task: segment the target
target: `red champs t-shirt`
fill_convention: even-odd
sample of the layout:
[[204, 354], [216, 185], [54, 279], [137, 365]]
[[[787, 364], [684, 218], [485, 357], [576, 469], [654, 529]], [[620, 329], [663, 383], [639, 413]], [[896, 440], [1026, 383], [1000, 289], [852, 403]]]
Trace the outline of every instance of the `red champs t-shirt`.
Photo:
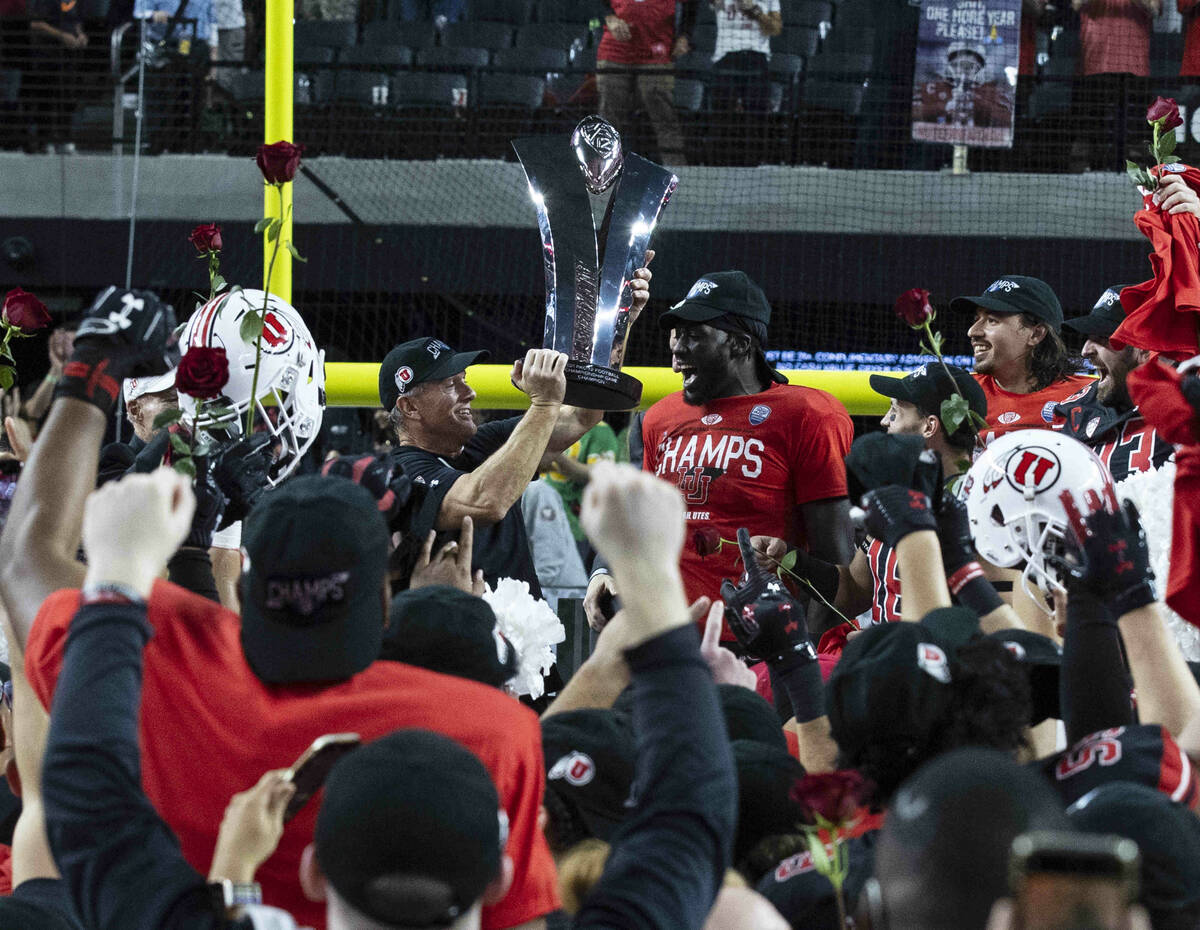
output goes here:
[[1056, 382], [1041, 390], [1025, 394], [1014, 393], [1001, 388], [992, 376], [973, 373], [975, 379], [983, 389], [987, 400], [986, 431], [984, 437], [985, 445], [1002, 435], [1015, 430], [1035, 428], [1050, 429], [1055, 419], [1055, 406], [1073, 395], [1081, 393], [1095, 380], [1087, 375], [1073, 375]]
[[830, 394], [811, 388], [773, 383], [764, 391], [751, 395], [718, 399], [700, 407], [685, 404], [680, 391], [661, 400], [648, 409], [643, 422], [644, 455], [643, 468], [678, 486], [684, 494], [688, 532], [681, 558], [681, 571], [689, 601], [702, 595], [719, 598], [722, 579], [737, 582], [742, 572], [737, 545], [724, 545], [719, 553], [700, 557], [691, 534], [700, 529], [715, 529], [724, 540], [736, 540], [737, 528], [744, 526], [754, 535], [769, 535], [785, 539], [790, 546], [803, 545], [806, 537], [795, 508], [805, 503], [847, 495], [844, 460], [853, 439], [853, 426], [845, 407]]
[[[490, 771], [511, 824], [507, 851], [515, 863], [513, 890], [498, 904], [483, 911], [483, 927], [513, 927], [558, 908], [555, 866], [537, 822], [544, 782], [539, 723], [532, 712], [494, 688], [399, 663], [379, 661], [345, 682], [328, 685], [266, 686], [255, 677], [242, 655], [238, 616], [177, 586], [156, 581], [149, 603], [148, 619], [155, 632], [145, 651], [140, 729], [143, 782], [148, 798], [179, 837], [185, 858], [202, 873], [207, 874], [224, 809], [232, 795], [253, 786], [265, 771], [289, 766], [320, 734], [357, 731], [366, 742], [401, 728], [424, 728], [449, 736], [476, 754]], [[306, 900], [297, 881], [301, 852], [312, 839], [319, 802], [315, 798], [287, 825], [277, 851], [257, 872], [265, 902], [289, 911], [302, 926], [325, 927], [324, 906]], [[26, 676], [42, 703], [49, 709], [70, 622], [78, 606], [78, 591], [63, 590], [47, 598], [35, 622], [26, 650]]]

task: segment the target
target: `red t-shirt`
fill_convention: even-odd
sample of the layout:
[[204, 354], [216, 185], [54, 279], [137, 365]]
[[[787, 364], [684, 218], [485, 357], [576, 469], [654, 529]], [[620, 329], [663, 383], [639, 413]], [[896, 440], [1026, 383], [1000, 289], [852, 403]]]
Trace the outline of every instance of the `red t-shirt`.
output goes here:
[[648, 410], [643, 421], [644, 469], [678, 486], [684, 494], [688, 534], [681, 558], [681, 572], [689, 601], [702, 595], [719, 598], [722, 579], [737, 582], [742, 572], [737, 545], [724, 544], [720, 552], [701, 558], [690, 534], [703, 529], [716, 530], [724, 540], [735, 540], [738, 527], [747, 527], [753, 535], [772, 535], [796, 546], [806, 542], [796, 509], [800, 504], [847, 495], [844, 460], [853, 439], [853, 427], [845, 407], [829, 393], [805, 387], [773, 383], [758, 394], [717, 399], [702, 406], [687, 405], [679, 392], [660, 400]]
[[1176, 0], [1178, 12], [1182, 15], [1183, 19], [1182, 29], [1185, 37], [1185, 42], [1180, 72], [1180, 76], [1193, 76], [1200, 75], [1200, 16], [1197, 16], [1197, 6], [1200, 0]]
[[1114, 73], [1126, 73], [1142, 76], [1149, 76], [1149, 52], [1152, 15], [1136, 0], [1091, 0], [1080, 13], [1080, 48], [1079, 73], [1083, 75]]
[[[483, 927], [512, 927], [558, 908], [555, 867], [537, 821], [545, 782], [537, 717], [517, 701], [487, 686], [394, 662], [379, 661], [348, 681], [327, 685], [266, 686], [256, 678], [243, 657], [237, 615], [168, 582], [155, 582], [147, 617], [156, 634], [146, 647], [141, 715], [142, 777], [147, 796], [178, 836], [186, 859], [206, 875], [224, 810], [231, 796], [254, 785], [265, 771], [289, 766], [320, 734], [357, 731], [366, 742], [401, 728], [437, 730], [473, 751], [490, 771], [511, 825], [507, 851], [516, 865], [514, 885], [503, 901], [483, 912]], [[312, 840], [318, 803], [309, 803], [286, 828], [276, 853], [257, 872], [265, 902], [285, 909], [302, 925], [325, 927], [324, 906], [308, 901], [300, 891], [298, 869], [303, 848]], [[49, 709], [69, 626], [78, 604], [78, 591], [63, 590], [45, 599], [28, 641], [25, 661], [28, 680], [43, 704]]]
[[984, 439], [986, 445], [998, 437], [1014, 430], [1035, 428], [1050, 429], [1055, 419], [1054, 407], [1084, 390], [1095, 380], [1085, 375], [1073, 375], [1056, 382], [1043, 389], [1026, 394], [1013, 393], [1000, 387], [992, 376], [973, 372], [973, 377], [981, 386], [987, 399], [986, 432]]
[[674, 39], [676, 0], [612, 0], [613, 13], [629, 25], [632, 38], [626, 42], [617, 41], [606, 27], [597, 52], [597, 60], [621, 64], [669, 64]]

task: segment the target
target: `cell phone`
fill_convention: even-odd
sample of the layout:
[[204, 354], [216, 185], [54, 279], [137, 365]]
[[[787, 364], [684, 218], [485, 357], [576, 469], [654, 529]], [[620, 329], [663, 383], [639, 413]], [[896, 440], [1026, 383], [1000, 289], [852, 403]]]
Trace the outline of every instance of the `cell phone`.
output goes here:
[[1035, 831], [1017, 837], [1013, 842], [1010, 859], [1010, 884], [1014, 899], [1014, 925], [1021, 930], [1057, 930], [1062, 927], [1087, 926], [1105, 930], [1119, 930], [1126, 925], [1129, 906], [1137, 896], [1140, 854], [1136, 843], [1124, 837], [1082, 834], [1056, 831]]
[[605, 590], [597, 596], [597, 609], [606, 622], [611, 620], [621, 608], [621, 603], [619, 597], [607, 590]]
[[295, 786], [295, 791], [284, 812], [284, 823], [289, 822], [321, 788], [333, 767], [341, 758], [358, 747], [362, 743], [358, 733], [337, 733], [319, 736], [304, 752], [289, 769], [284, 778]]

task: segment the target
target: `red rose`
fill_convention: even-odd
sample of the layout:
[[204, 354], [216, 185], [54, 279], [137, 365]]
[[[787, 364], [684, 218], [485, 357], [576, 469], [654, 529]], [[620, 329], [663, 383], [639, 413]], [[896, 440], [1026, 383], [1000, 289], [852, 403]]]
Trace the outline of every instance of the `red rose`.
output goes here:
[[214, 224], [203, 224], [195, 227], [189, 236], [188, 241], [195, 246], [198, 251], [202, 253], [211, 251], [218, 252], [222, 250], [222, 243], [220, 227]]
[[51, 317], [46, 307], [38, 298], [18, 287], [8, 292], [3, 302], [2, 315], [4, 320], [24, 333], [31, 333], [45, 327], [51, 323]]
[[1172, 98], [1164, 98], [1159, 95], [1146, 112], [1146, 118], [1148, 122], [1153, 123], [1163, 120], [1160, 128], [1160, 132], [1171, 130], [1183, 124], [1176, 101]]
[[256, 161], [267, 183], [280, 184], [293, 181], [300, 162], [300, 157], [304, 149], [303, 145], [295, 145], [286, 141], [280, 141], [275, 143], [259, 145]]
[[722, 542], [719, 532], [712, 529], [701, 529], [694, 532], [692, 536], [693, 547], [700, 556], [704, 557], [719, 552]]
[[912, 328], [920, 328], [928, 321], [934, 317], [934, 311], [929, 301], [930, 291], [914, 287], [900, 296], [896, 301], [894, 307], [896, 315]]
[[178, 391], [198, 399], [208, 399], [218, 396], [229, 379], [229, 367], [225, 349], [194, 346], [183, 355], [176, 371], [175, 386]]
[[853, 770], [838, 771], [807, 775], [795, 782], [788, 796], [801, 810], [803, 819], [809, 824], [817, 824], [819, 819], [836, 826], [850, 822], [864, 802], [867, 784], [860, 774]]

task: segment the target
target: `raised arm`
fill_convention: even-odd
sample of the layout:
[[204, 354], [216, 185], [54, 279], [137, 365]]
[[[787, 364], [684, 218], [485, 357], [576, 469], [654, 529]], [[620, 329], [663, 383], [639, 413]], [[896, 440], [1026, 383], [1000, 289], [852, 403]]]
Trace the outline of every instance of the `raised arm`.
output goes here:
[[530, 398], [531, 405], [505, 443], [473, 471], [457, 479], [443, 500], [435, 525], [440, 530], [456, 530], [465, 516], [484, 523], [497, 523], [517, 501], [535, 474], [557, 422], [566, 385], [564, 373], [567, 356], [554, 350], [534, 349], [514, 365], [512, 379]]
[[634, 682], [634, 727], [637, 739], [637, 802], [600, 878], [572, 925], [579, 930], [634, 926], [651, 930], [698, 930], [704, 923], [729, 862], [731, 837], [736, 815], [736, 780], [727, 735], [721, 726], [715, 686], [699, 651], [698, 636], [689, 621], [678, 564], [684, 533], [683, 502], [677, 489], [630, 466], [599, 465], [584, 495], [581, 520], [594, 545], [608, 557], [625, 597], [629, 626], [625, 654]]
[[168, 359], [175, 323], [173, 309], [148, 292], [109, 289], [96, 299], [77, 332], [71, 356], [56, 387], [50, 415], [22, 475], [0, 546], [0, 591], [9, 613], [15, 638], [11, 645], [22, 652], [34, 619], [45, 597], [59, 588], [78, 586], [84, 570], [76, 560], [84, 500], [95, 484], [99, 450], [107, 419], [111, 414], [125, 376], [166, 372], [178, 354]]

